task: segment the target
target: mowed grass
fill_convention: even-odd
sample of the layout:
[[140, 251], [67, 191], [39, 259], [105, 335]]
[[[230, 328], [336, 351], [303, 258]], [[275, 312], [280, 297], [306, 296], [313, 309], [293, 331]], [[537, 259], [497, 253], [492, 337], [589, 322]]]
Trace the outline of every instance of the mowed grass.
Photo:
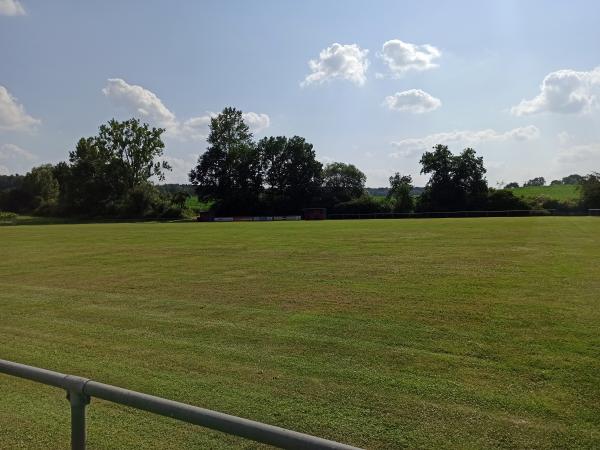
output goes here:
[[579, 200], [580, 196], [580, 192], [577, 185], [550, 185], [548, 186], [531, 186], [515, 188], [511, 189], [511, 190], [516, 196], [524, 198], [534, 198], [545, 197], [556, 200], [563, 201], [570, 201], [575, 202]]
[[[369, 448], [600, 448], [600, 217], [541, 217], [537, 218], [503, 218], [255, 223], [98, 224], [0, 227], [0, 358], [65, 372]], [[88, 410], [89, 448], [257, 448], [259, 444], [94, 399]], [[0, 448], [67, 448], [69, 436], [69, 407], [63, 391], [0, 374]]]

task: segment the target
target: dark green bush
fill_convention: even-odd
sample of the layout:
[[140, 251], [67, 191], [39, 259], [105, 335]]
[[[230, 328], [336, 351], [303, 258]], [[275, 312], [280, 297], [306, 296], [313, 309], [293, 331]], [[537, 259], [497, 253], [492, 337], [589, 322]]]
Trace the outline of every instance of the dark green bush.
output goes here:
[[367, 195], [364, 195], [360, 197], [349, 201], [336, 204], [332, 209], [331, 213], [350, 213], [354, 214], [359, 213], [384, 213], [391, 212], [391, 208], [388, 202], [384, 198], [380, 198]]
[[488, 194], [487, 203], [487, 210], [492, 211], [515, 210], [527, 210], [531, 209], [530, 205], [526, 201], [519, 197], [515, 196], [511, 190], [505, 189], [498, 190], [494, 189], [490, 189]]
[[126, 218], [178, 218], [182, 216], [182, 208], [172, 203], [168, 195], [162, 194], [154, 185], [148, 184], [141, 184], [128, 191], [120, 203], [116, 207], [116, 212], [119, 217]]

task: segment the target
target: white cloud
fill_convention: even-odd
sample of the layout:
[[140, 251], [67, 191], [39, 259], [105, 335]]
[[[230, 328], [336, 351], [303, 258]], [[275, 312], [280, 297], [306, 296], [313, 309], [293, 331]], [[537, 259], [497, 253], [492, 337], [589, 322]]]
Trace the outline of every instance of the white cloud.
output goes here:
[[502, 133], [492, 129], [479, 130], [473, 131], [467, 130], [438, 133], [419, 138], [409, 138], [397, 141], [391, 143], [398, 150], [388, 155], [397, 158], [413, 156], [425, 151], [429, 150], [434, 146], [438, 144], [450, 145], [451, 144], [458, 144], [466, 146], [473, 146], [483, 142], [489, 142], [494, 141], [499, 142], [512, 140], [517, 141], [525, 141], [539, 138], [540, 132], [538, 128], [532, 125], [524, 127], [516, 128]]
[[[102, 89], [103, 94], [111, 100], [116, 106], [121, 107], [153, 125], [165, 128], [166, 136], [182, 140], [201, 140], [207, 137], [209, 129], [210, 119], [217, 114], [209, 111], [204, 115], [187, 119], [183, 121], [179, 120], [173, 112], [167, 108], [159, 97], [151, 91], [139, 85], [132, 85], [119, 78], [108, 79], [106, 87]], [[243, 118], [254, 132], [259, 132], [270, 126], [270, 119], [268, 115], [263, 113], [248, 112], [243, 114]]]
[[358, 85], [363, 85], [366, 81], [366, 74], [369, 64], [367, 57], [368, 50], [362, 49], [356, 44], [343, 45], [338, 43], [335, 43], [320, 52], [318, 59], [310, 60], [309, 65], [311, 72], [304, 80], [301, 84], [301, 86], [309, 85], [314, 83], [318, 84], [335, 79], [342, 79], [350, 81]]
[[19, 173], [24, 173], [28, 171], [32, 164], [37, 158], [34, 154], [14, 144], [6, 143], [8, 144], [0, 144], [0, 173], [4, 174]]
[[23, 105], [19, 104], [17, 101], [4, 86], [0, 85], [0, 130], [11, 131], [24, 131], [31, 130], [36, 125], [41, 122], [26, 113]]
[[435, 47], [428, 44], [420, 45], [404, 42], [398, 39], [393, 39], [384, 43], [381, 51], [377, 55], [384, 60], [392, 74], [397, 77], [411, 70], [421, 71], [439, 67], [434, 61], [438, 59], [441, 55], [441, 51]]
[[547, 75], [540, 86], [540, 93], [535, 97], [529, 100], [522, 100], [518, 105], [511, 108], [511, 113], [518, 116], [546, 112], [563, 113], [563, 114], [588, 112], [600, 105], [600, 66], [590, 71], [577, 71], [568, 69], [556, 71]]
[[398, 93], [385, 97], [383, 104], [391, 110], [412, 112], [418, 114], [429, 112], [438, 109], [441, 105], [441, 100], [420, 89], [412, 89]]
[[250, 127], [253, 132], [257, 133], [269, 127], [270, 125], [270, 119], [268, 115], [263, 113], [247, 112], [249, 113], [243, 113], [242, 116], [247, 125]]
[[0, 0], [0, 15], [13, 16], [25, 15], [26, 12], [19, 0]]
[[186, 120], [180, 124], [178, 123], [174, 129], [168, 130], [169, 134], [184, 140], [188, 139], [193, 140], [200, 140], [205, 139], [208, 135], [209, 131], [210, 119], [216, 115], [216, 113], [208, 113], [205, 115], [191, 118]]
[[108, 79], [107, 86], [102, 89], [103, 94], [111, 100], [116, 106], [123, 107], [138, 114], [141, 118], [146, 119], [159, 126], [168, 129], [176, 127], [176, 121], [175, 114], [170, 111], [154, 93], [138, 85], [131, 85], [119, 78]]

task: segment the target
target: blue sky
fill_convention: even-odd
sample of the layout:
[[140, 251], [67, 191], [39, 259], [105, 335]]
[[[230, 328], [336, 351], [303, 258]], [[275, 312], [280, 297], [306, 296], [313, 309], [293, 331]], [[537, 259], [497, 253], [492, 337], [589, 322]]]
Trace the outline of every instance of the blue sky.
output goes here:
[[549, 180], [575, 172], [584, 173], [600, 169], [600, 3], [595, 1], [455, 1], [451, 2], [345, 1], [120, 1], [0, 0], [0, 173], [24, 172], [37, 163], [63, 161], [80, 137], [93, 135], [100, 124], [112, 118], [124, 119], [133, 116], [166, 128], [166, 155], [174, 167], [168, 181], [186, 182], [186, 174], [204, 148], [209, 116], [229, 105], [242, 109], [257, 136], [299, 134], [314, 144], [319, 160], [353, 162], [367, 174], [369, 186], [383, 186], [394, 171], [411, 174], [419, 185], [427, 180], [419, 174], [419, 155], [436, 143], [447, 143], [454, 152], [471, 145], [485, 158], [490, 185], [542, 176]]

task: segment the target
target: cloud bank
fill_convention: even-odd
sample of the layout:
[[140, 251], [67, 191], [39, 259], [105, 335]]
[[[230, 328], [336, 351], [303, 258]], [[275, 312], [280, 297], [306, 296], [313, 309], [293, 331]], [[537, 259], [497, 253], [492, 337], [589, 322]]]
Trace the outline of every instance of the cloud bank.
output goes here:
[[545, 77], [540, 86], [540, 93], [535, 97], [529, 100], [523, 100], [517, 105], [511, 108], [511, 113], [518, 116], [542, 113], [546, 112], [563, 114], [586, 113], [599, 106], [600, 102], [600, 66], [590, 71], [577, 71], [568, 69], [552, 72]]
[[504, 132], [499, 132], [494, 129], [453, 131], [433, 134], [419, 138], [409, 138], [390, 143], [398, 150], [388, 155], [392, 157], [398, 158], [414, 156], [429, 149], [438, 144], [450, 145], [453, 144], [458, 144], [466, 146], [473, 146], [480, 143], [485, 142], [522, 141], [534, 140], [540, 137], [540, 132], [538, 128], [530, 124], [529, 126], [517, 128]]

